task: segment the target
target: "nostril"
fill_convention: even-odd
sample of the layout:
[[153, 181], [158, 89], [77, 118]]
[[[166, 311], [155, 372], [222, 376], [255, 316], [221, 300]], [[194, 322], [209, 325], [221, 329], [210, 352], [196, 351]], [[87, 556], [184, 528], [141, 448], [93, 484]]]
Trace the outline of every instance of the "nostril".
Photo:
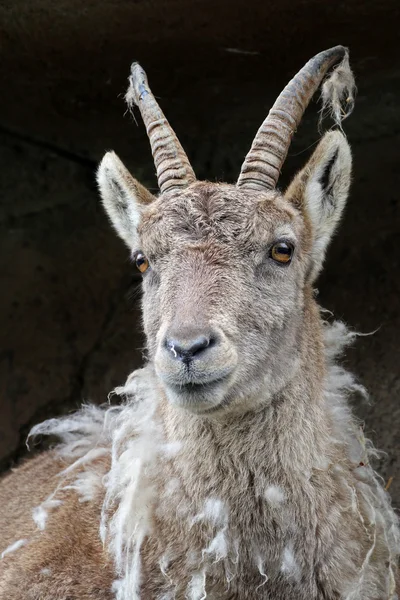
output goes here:
[[209, 338], [205, 336], [199, 336], [192, 344], [188, 351], [189, 352], [191, 356], [196, 356], [194, 355], [198, 354], [210, 346], [210, 342], [211, 342], [210, 338]]
[[166, 340], [165, 345], [167, 349], [171, 354], [174, 359], [188, 361], [198, 356], [215, 343], [215, 339], [205, 335], [200, 335], [193, 339], [182, 341], [182, 340], [170, 338]]

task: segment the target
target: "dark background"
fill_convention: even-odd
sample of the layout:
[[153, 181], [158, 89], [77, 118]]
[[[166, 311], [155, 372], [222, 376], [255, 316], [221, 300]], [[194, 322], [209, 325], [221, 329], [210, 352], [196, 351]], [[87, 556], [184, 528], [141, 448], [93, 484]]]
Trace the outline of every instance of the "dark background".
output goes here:
[[[139, 60], [148, 72], [151, 86], [183, 143], [200, 178], [234, 181], [255, 133], [283, 85], [314, 53], [340, 43], [349, 46], [359, 90], [355, 113], [344, 125], [354, 151], [354, 177], [352, 194], [341, 230], [332, 245], [324, 273], [318, 283], [321, 303], [362, 333], [379, 329], [373, 336], [361, 337], [344, 360], [371, 392], [371, 405], [356, 400], [355, 409], [375, 443], [387, 452], [379, 466], [386, 480], [393, 475], [392, 492], [400, 504], [399, 312], [400, 60], [400, 5], [398, 0], [332, 2], [317, 0], [149, 0], [143, 1], [105, 0], [2, 0], [0, 7], [0, 279], [0, 467], [10, 466], [24, 454], [24, 439], [30, 426], [41, 419], [71, 410], [84, 399], [103, 403], [109, 391], [140, 363], [142, 344], [137, 281], [125, 247], [113, 233], [101, 209], [94, 183], [95, 167], [105, 150], [114, 148], [139, 180], [155, 189], [156, 185], [150, 150], [141, 121], [136, 127], [123, 102], [131, 60]], [[316, 121], [318, 105], [315, 99], [291, 147], [282, 183], [305, 162], [318, 136]]]

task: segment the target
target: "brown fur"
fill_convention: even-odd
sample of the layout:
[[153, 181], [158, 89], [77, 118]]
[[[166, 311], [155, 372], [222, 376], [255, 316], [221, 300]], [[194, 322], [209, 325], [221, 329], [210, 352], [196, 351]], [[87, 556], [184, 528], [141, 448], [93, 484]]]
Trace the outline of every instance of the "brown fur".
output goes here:
[[0, 563], [0, 598], [6, 600], [40, 600], [44, 599], [63, 600], [74, 598], [81, 600], [112, 600], [111, 585], [113, 578], [113, 573], [109, 559], [103, 549], [98, 534], [99, 506], [95, 503], [80, 503], [76, 494], [64, 492], [59, 495], [65, 501], [54, 514], [50, 513], [44, 532], [38, 532], [32, 517], [32, 508], [38, 505], [53, 492], [59, 484], [59, 472], [65, 465], [51, 452], [28, 461], [0, 481], [0, 503], [2, 507], [1, 538], [3, 549], [19, 538], [29, 539], [27, 545], [16, 551], [5, 556]]

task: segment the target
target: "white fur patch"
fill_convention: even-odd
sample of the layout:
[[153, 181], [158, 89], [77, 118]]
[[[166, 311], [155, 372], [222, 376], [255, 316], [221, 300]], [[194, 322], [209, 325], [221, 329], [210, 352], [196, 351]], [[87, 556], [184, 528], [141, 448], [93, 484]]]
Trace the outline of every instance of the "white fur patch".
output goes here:
[[281, 568], [281, 572], [289, 577], [294, 579], [298, 581], [300, 577], [300, 570], [298, 565], [295, 559], [293, 548], [291, 544], [289, 544], [284, 548], [282, 563]]
[[191, 579], [189, 586], [188, 600], [205, 600], [207, 596], [206, 587], [206, 572], [204, 568], [202, 570], [194, 574]]
[[181, 484], [178, 478], [173, 478], [169, 480], [168, 480], [165, 485], [165, 495], [168, 496], [172, 496], [176, 494], [179, 490], [181, 486]]
[[29, 540], [25, 539], [20, 539], [13, 543], [8, 546], [1, 554], [1, 559], [2, 559], [7, 555], [16, 551], [27, 544]]
[[66, 485], [61, 489], [66, 490], [74, 490], [78, 494], [80, 502], [88, 502], [93, 501], [103, 488], [102, 480], [97, 471], [88, 469], [90, 470], [85, 471], [73, 481], [73, 483]]
[[274, 485], [270, 485], [265, 491], [264, 496], [267, 501], [271, 506], [278, 507], [285, 499], [285, 495], [282, 489], [278, 486]]
[[207, 521], [215, 525], [226, 525], [228, 518], [228, 511], [224, 503], [220, 499], [216, 498], [208, 498], [205, 502], [203, 511], [197, 515], [192, 519], [192, 524], [201, 521]]
[[47, 500], [37, 507], [33, 509], [32, 513], [32, 517], [35, 523], [39, 529], [43, 531], [45, 529], [49, 513], [49, 511], [61, 505], [63, 501], [53, 499], [53, 495], [47, 499]]
[[163, 444], [161, 448], [160, 449], [161, 453], [163, 454], [168, 458], [172, 458], [176, 456], [181, 451], [182, 447], [182, 442], [178, 441], [174, 441], [169, 443]]
[[227, 540], [226, 533], [225, 529], [221, 529], [215, 536], [212, 540], [208, 547], [203, 551], [203, 556], [206, 554], [213, 555], [215, 558], [214, 562], [218, 562], [228, 556], [228, 545]]
[[228, 558], [229, 549], [228, 548], [228, 534], [229, 512], [224, 502], [217, 498], [208, 498], [205, 502], [203, 512], [197, 515], [191, 520], [191, 524], [201, 521], [205, 521], [212, 524], [215, 527], [219, 527], [220, 528], [215, 534], [208, 546], [202, 550], [202, 558], [208, 555], [212, 557], [214, 563]]

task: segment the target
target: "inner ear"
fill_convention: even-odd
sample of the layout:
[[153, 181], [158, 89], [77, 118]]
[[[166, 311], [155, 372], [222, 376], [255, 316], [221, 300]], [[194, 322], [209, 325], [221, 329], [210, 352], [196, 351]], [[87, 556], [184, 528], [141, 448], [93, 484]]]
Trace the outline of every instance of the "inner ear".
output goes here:
[[334, 178], [332, 178], [332, 170], [335, 163], [338, 157], [338, 150], [337, 147], [333, 155], [329, 160], [324, 169], [320, 178], [320, 182], [321, 186], [324, 191], [324, 195], [326, 200], [330, 201], [332, 203], [333, 199], [332, 198], [332, 192], [334, 184]]

